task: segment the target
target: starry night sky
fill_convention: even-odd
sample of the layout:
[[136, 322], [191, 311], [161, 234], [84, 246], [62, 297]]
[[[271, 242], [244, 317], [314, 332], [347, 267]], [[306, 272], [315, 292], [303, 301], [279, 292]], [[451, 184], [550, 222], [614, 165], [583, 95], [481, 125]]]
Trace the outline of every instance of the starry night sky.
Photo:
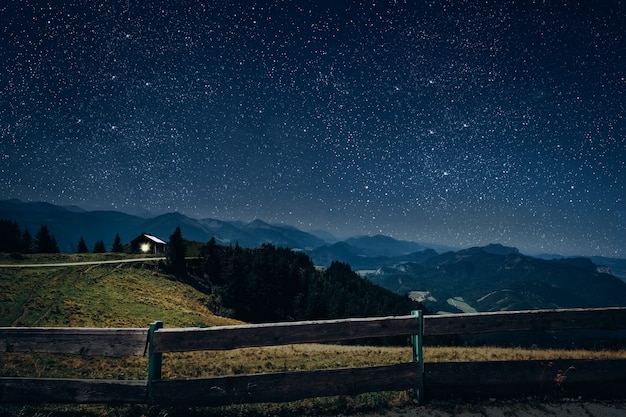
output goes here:
[[191, 217], [282, 222], [305, 230], [322, 229], [340, 236], [381, 233], [401, 239], [465, 247], [495, 242], [519, 247], [523, 252], [597, 255], [626, 257], [626, 5], [621, 1], [313, 1], [273, 2], [179, 1], [44, 1], [22, 0], [0, 4], [0, 197], [137, 213], [146, 210], [155, 214], [177, 211]]

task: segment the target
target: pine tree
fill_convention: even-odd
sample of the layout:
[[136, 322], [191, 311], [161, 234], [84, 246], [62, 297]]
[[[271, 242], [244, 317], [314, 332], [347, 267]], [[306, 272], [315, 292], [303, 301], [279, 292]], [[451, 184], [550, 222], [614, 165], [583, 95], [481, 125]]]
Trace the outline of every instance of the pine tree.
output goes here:
[[104, 242], [101, 240], [100, 240], [95, 243], [92, 253], [102, 253], [106, 252], [106, 250]]
[[121, 237], [120, 239], [119, 233], [117, 233], [114, 240], [113, 244], [111, 248], [111, 252], [118, 253], [124, 252], [124, 248], [121, 242]]
[[83, 237], [81, 236], [77, 246], [77, 253], [87, 253], [89, 252], [86, 244]]
[[18, 252], [22, 232], [17, 222], [3, 219], [4, 220], [0, 220], [0, 252]]
[[176, 230], [170, 236], [169, 241], [166, 247], [166, 262], [167, 270], [174, 275], [181, 277], [186, 275], [186, 263], [185, 259], [186, 253], [185, 245], [180, 226], [177, 226]]
[[22, 234], [20, 242], [20, 252], [26, 254], [33, 253], [34, 251], [34, 246], [33, 239], [27, 227]]
[[202, 253], [202, 259], [203, 257], [202, 266], [203, 270], [208, 276], [213, 283], [220, 284], [224, 283], [220, 279], [221, 266], [220, 253], [220, 249], [217, 245], [215, 237], [212, 237], [209, 241], [204, 247]]
[[60, 252], [55, 238], [50, 233], [46, 225], [42, 225], [35, 237], [34, 245], [37, 253], [58, 253]]

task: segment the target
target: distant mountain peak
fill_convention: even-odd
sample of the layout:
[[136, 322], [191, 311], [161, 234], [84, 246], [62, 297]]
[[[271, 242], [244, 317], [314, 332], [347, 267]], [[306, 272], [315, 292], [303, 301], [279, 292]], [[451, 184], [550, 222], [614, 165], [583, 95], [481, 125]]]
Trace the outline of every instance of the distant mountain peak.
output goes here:
[[246, 225], [246, 228], [263, 228], [267, 229], [271, 228], [271, 225], [259, 219], [256, 219]]
[[488, 253], [498, 255], [513, 255], [520, 254], [519, 250], [514, 247], [508, 247], [501, 244], [492, 243], [482, 247], [481, 249]]
[[178, 212], [169, 212], [167, 213], [161, 214], [154, 217], [152, 218], [188, 218], [188, 217]]

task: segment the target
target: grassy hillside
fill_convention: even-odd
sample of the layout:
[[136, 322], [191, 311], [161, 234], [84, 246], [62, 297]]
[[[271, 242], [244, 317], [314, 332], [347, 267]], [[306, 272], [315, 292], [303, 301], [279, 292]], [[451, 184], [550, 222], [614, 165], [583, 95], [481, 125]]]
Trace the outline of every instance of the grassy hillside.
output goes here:
[[[236, 321], [215, 315], [207, 308], [210, 298], [186, 285], [169, 280], [167, 276], [158, 271], [155, 260], [136, 263], [30, 268], [0, 268], [0, 326], [142, 327], [147, 327], [153, 320], [162, 320], [167, 327], [211, 326], [236, 323]], [[0, 260], [0, 264], [14, 263], [46, 263], [91, 261], [111, 258], [105, 255], [31, 255], [17, 262], [5, 255]]]
[[[162, 320], [169, 327], [205, 326], [231, 324], [235, 321], [214, 315], [207, 307], [211, 301], [210, 296], [200, 293], [188, 286], [171, 280], [159, 271], [154, 260], [139, 263], [28, 268], [0, 268], [0, 326], [52, 326], [145, 327], [153, 320]], [[164, 355], [163, 378], [189, 378], [222, 375], [382, 365], [410, 361], [411, 347], [382, 347], [323, 345], [291, 345], [274, 347], [241, 349], [230, 351], [175, 353]], [[40, 354], [0, 353], [0, 376], [129, 379], [147, 379], [147, 357], [111, 358]], [[410, 392], [400, 392], [306, 400], [284, 404], [246, 405], [205, 409], [177, 410], [162, 410], [154, 415], [187, 416], [211, 415], [215, 416], [320, 415], [353, 414], [413, 404]], [[424, 353], [426, 362], [481, 360], [625, 357], [624, 351], [604, 352], [511, 349], [493, 348], [442, 348], [426, 346]], [[31, 416], [54, 415], [69, 417], [81, 415], [129, 417], [148, 414], [146, 406], [42, 406], [0, 405], [0, 416]], [[111, 255], [33, 255], [18, 261], [0, 254], [0, 263], [44, 263], [89, 261], [97, 259], [110, 259]]]

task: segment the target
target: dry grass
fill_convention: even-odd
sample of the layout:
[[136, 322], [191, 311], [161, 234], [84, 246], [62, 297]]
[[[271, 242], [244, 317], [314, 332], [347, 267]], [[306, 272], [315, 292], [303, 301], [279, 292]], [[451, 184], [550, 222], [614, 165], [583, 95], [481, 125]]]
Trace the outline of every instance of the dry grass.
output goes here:
[[[163, 362], [163, 378], [191, 378], [243, 374], [382, 365], [411, 361], [411, 347], [383, 347], [310, 344], [259, 348], [251, 348], [222, 351], [178, 353], [165, 354]], [[353, 397], [334, 397], [310, 399], [281, 404], [248, 404], [214, 408], [208, 407], [178, 410], [167, 409], [153, 410], [146, 406], [16, 406], [8, 405], [0, 407], [0, 416], [48, 416], [53, 415], [102, 417], [106, 416], [131, 417], [150, 414], [164, 416], [287, 416], [352, 415], [360, 413], [384, 413], [389, 409], [413, 405], [414, 399], [410, 391], [365, 394]], [[0, 355], [0, 376], [64, 377], [68, 378], [147, 379], [147, 359], [143, 357], [120, 358], [82, 357], [69, 355], [25, 354], [5, 353]], [[626, 351], [549, 350], [487, 347], [424, 347], [425, 362], [468, 361], [486, 361], [548, 359], [604, 359], [615, 358], [626, 359]]]
[[[19, 269], [7, 268], [1, 270], [0, 283], [0, 326], [121, 327], [147, 327], [154, 320], [162, 320], [167, 327], [194, 327], [235, 324], [239, 322], [215, 315], [210, 311], [211, 297], [181, 283], [172, 281], [156, 270], [154, 261], [144, 264], [130, 264], [86, 265], [81, 266]], [[63, 260], [68, 261], [69, 255], [64, 255]]]
[[[227, 351], [193, 352], [165, 354], [163, 364], [163, 378], [188, 378], [257, 373], [293, 371], [350, 367], [361, 367], [396, 364], [411, 361], [411, 347], [380, 347], [309, 344], [259, 348], [250, 348]], [[424, 362], [498, 361], [519, 360], [593, 359], [626, 359], [626, 351], [548, 350], [513, 348], [481, 347], [424, 347]]]
[[[411, 347], [384, 347], [309, 344], [217, 351], [170, 353], [163, 355], [163, 379], [208, 377], [215, 376], [355, 367], [362, 367], [394, 364], [411, 361]], [[125, 379], [145, 379], [147, 375], [147, 359], [143, 357], [109, 358], [62, 355], [14, 353], [2, 353], [0, 357], [0, 376]], [[498, 361], [517, 360], [596, 359], [626, 359], [626, 351], [551, 350], [487, 347], [424, 347], [424, 362]]]
[[424, 347], [424, 358], [425, 362], [432, 362], [491, 361], [526, 360], [544, 360], [567, 359], [626, 359], [626, 350], [593, 350], [541, 349], [515, 348], [504, 348], [488, 346], [482, 347]]

